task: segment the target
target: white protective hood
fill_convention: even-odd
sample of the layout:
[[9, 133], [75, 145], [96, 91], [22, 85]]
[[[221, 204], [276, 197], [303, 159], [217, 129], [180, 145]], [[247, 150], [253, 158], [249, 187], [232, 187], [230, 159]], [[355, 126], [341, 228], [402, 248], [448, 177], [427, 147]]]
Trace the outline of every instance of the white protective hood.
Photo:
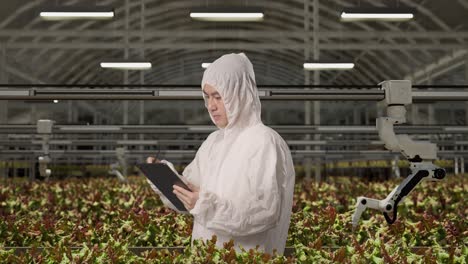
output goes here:
[[271, 254], [275, 248], [279, 254], [283, 254], [287, 237], [292, 207], [295, 175], [291, 154], [285, 141], [273, 130], [261, 122], [261, 106], [255, 81], [253, 66], [244, 53], [224, 55], [209, 66], [203, 76], [202, 85], [209, 84], [217, 89], [224, 101], [229, 124], [223, 129], [219, 129], [208, 136], [198, 151], [195, 158], [184, 170], [183, 175], [187, 180], [200, 187], [200, 196], [195, 206], [190, 212], [194, 217], [192, 239], [211, 239], [213, 235], [217, 235], [217, 245], [221, 246], [233, 238], [237, 249], [241, 247], [246, 249], [255, 248], [258, 244], [262, 250]]

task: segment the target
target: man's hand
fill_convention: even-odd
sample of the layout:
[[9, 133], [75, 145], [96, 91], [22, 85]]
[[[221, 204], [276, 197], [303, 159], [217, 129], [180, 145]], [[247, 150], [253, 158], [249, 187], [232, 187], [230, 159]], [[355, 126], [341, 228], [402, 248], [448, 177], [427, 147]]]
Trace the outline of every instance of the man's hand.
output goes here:
[[149, 163], [161, 163], [161, 161], [155, 157], [150, 157], [152, 156], [148, 157], [147, 156], [146, 162]]
[[188, 183], [188, 187], [193, 191], [190, 191], [176, 185], [172, 185], [174, 189], [173, 192], [182, 202], [187, 210], [190, 210], [194, 208], [196, 203], [199, 198], [199, 188], [190, 183]]

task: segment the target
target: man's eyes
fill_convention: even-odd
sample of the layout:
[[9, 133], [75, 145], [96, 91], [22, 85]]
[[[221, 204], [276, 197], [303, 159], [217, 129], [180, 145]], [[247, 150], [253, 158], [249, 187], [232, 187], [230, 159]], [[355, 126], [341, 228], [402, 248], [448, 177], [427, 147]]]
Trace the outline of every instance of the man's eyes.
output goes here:
[[[217, 100], [221, 100], [222, 98], [219, 96], [214, 96], [213, 98]], [[207, 95], [202, 96], [204, 97], [204, 99], [208, 100], [210, 97]]]

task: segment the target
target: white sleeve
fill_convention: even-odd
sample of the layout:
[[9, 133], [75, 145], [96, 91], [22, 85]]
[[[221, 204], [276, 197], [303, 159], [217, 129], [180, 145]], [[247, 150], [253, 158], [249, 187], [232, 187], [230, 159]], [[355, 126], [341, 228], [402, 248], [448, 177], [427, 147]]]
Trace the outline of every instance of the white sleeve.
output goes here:
[[242, 188], [248, 188], [255, 191], [251, 197], [236, 201], [220, 197], [213, 193], [200, 190], [199, 199], [190, 213], [194, 216], [196, 221], [208, 228], [227, 235], [236, 236], [244, 236], [259, 233], [274, 227], [278, 222], [280, 217], [281, 203], [281, 194], [279, 190], [279, 185], [283, 184], [284, 178], [280, 175], [283, 173], [281, 163], [278, 167], [278, 151], [274, 142], [265, 142], [249, 159], [248, 171], [252, 186], [242, 186]]
[[191, 163], [186, 166], [182, 174], [184, 179], [194, 185], [199, 187], [201, 184], [201, 180], [202, 162], [208, 162], [205, 155], [209, 150], [211, 144], [212, 144], [213, 140], [217, 135], [217, 130], [208, 136], [206, 140], [202, 143], [195, 156]]
[[203, 150], [203, 144], [197, 152], [194, 159], [191, 163], [186, 166], [182, 174], [184, 180], [189, 182], [196, 186], [200, 186], [200, 165], [201, 167], [200, 161], [200, 157], [201, 153]]

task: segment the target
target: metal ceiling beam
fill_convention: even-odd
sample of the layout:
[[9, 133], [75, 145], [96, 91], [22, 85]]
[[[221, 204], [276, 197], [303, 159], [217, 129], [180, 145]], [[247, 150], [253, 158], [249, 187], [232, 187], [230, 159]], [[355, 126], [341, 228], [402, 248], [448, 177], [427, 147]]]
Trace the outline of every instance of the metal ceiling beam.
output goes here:
[[[151, 11], [145, 12], [145, 16], [149, 16], [147, 20], [150, 27], [153, 25], [157, 25], [157, 27], [168, 28], [180, 27], [179, 24], [186, 22], [186, 10], [193, 6], [199, 6], [193, 2], [179, 2], [173, 1], [171, 2], [167, 2], [149, 9]], [[289, 11], [293, 12], [287, 17], [294, 20], [294, 9], [284, 3], [268, 3], [268, 6], [274, 10]], [[54, 24], [48, 29], [58, 29], [67, 26], [73, 22], [65, 21], [60, 21]], [[78, 27], [79, 31], [88, 27], [92, 27], [99, 22], [95, 21], [91, 21], [80, 24]], [[141, 18], [139, 12], [129, 17], [131, 24], [138, 24]], [[123, 20], [116, 20], [111, 22], [112, 23], [111, 28], [122, 28], [124, 25]], [[262, 22], [262, 26], [268, 25], [272, 28], [280, 28], [279, 22], [270, 20], [267, 24]], [[28, 23], [25, 29], [42, 22], [41, 20], [36, 17]], [[123, 13], [123, 7], [119, 6], [115, 8], [117, 13]], [[36, 37], [30, 42], [40, 42], [40, 38]], [[131, 6], [138, 7], [139, 3], [135, 4], [132, 3]], [[162, 13], [161, 10], [171, 10], [171, 12], [163, 11]], [[26, 50], [22, 50], [18, 52], [21, 53]], [[160, 41], [158, 38], [153, 41]], [[251, 25], [255, 28], [257, 25]], [[63, 39], [62, 37], [58, 37], [58, 39]]]
[[466, 61], [466, 58], [468, 54], [468, 50], [464, 49], [465, 50], [461, 50], [455, 51], [443, 57], [438, 59], [434, 62], [423, 67], [405, 76], [404, 79], [412, 79], [412, 81], [420, 83], [426, 81], [427, 79], [434, 78], [451, 70], [455, 69], [464, 65]]
[[[334, 31], [326, 32], [328, 31], [318, 34], [327, 37], [337, 37], [341, 38], [345, 36], [354, 37], [352, 36], [361, 37], [367, 37], [370, 35], [366, 32], [361, 32], [355, 35], [354, 32], [346, 32]], [[402, 32], [373, 32], [370, 37], [380, 37], [383, 35], [393, 36], [394, 35], [400, 37], [413, 37], [411, 32], [404, 32], [402, 36]], [[190, 7], [190, 4], [184, 3], [175, 2], [161, 6], [165, 8], [178, 9], [186, 9]], [[434, 32], [434, 36], [439, 37], [437, 36], [455, 38], [463, 36], [456, 33], [458, 32], [445, 32]], [[108, 33], [104, 33], [104, 36], [108, 34], [112, 36], [125, 36], [125, 30], [112, 30]], [[177, 31], [166, 30], [161, 33], [165, 36], [173, 38], [174, 36], [178, 38]], [[102, 34], [99, 33], [99, 31], [90, 30], [90, 31], [83, 32], [85, 35], [96, 36], [97, 34], [99, 38]], [[153, 8], [147, 13], [150, 15], [156, 15], [162, 13], [154, 8]], [[427, 37], [426, 33], [420, 32], [416, 32], [415, 37]], [[278, 9], [284, 7], [284, 5], [272, 4], [274, 8]], [[200, 32], [193, 32], [190, 36], [198, 37], [203, 35], [197, 34]], [[140, 32], [130, 33], [130, 36], [139, 36]], [[147, 34], [155, 34], [155, 36], [161, 36], [158, 31], [156, 32]], [[276, 39], [279, 36], [275, 32], [271, 32]], [[139, 16], [132, 16], [132, 20], [137, 20]], [[119, 28], [120, 24], [113, 24], [115, 28]], [[298, 38], [301, 38], [303, 33], [298, 31], [299, 34]], [[36, 30], [32, 30], [33, 32], [32, 34], [28, 34], [28, 36], [32, 36]], [[145, 35], [145, 38], [153, 36], [151, 35]], [[5, 31], [5, 35], [12, 32]], [[46, 33], [45, 32], [46, 36], [54, 33]], [[67, 25], [67, 23], [63, 22], [63, 26]], [[39, 22], [36, 18], [34, 23]], [[64, 34], [69, 34], [73, 32], [64, 33]], [[215, 35], [220, 37], [220, 34]], [[259, 35], [254, 35], [255, 38]], [[19, 34], [16, 31], [15, 34]], [[238, 35], [242, 37], [242, 34]]]
[[[370, 67], [362, 67], [359, 62], [361, 60], [365, 62], [366, 60], [366, 55], [374, 52], [371, 50], [364, 50], [358, 55], [352, 56], [358, 67], [353, 73], [353, 75], [357, 75], [361, 71], [365, 71], [372, 68], [375, 71], [380, 68], [377, 64], [387, 64], [389, 63], [394, 65], [403, 64], [398, 60], [399, 56], [395, 56], [395, 53], [392, 49], [392, 52], [382, 50], [381, 53], [392, 53], [389, 58], [385, 58], [382, 56], [372, 56], [371, 59]], [[401, 28], [399, 27], [399, 23], [385, 22], [376, 22], [377, 25], [393, 32], [401, 32]], [[362, 22], [352, 23], [367, 32], [374, 32], [375, 28], [371, 27], [367, 22]], [[421, 56], [414, 56], [415, 51], [410, 52], [406, 50], [399, 50], [398, 53], [402, 53], [413, 61], [419, 60]], [[393, 39], [386, 39], [386, 34], [381, 36], [376, 36], [375, 41], [381, 43], [384, 39], [391, 44], [399, 43], [398, 41]], [[334, 83], [338, 78], [342, 82], [347, 83], [347, 81], [343, 81], [344, 77], [340, 79], [341, 76], [351, 75], [341, 72], [337, 72], [333, 78], [327, 81]], [[423, 32], [426, 30], [416, 21], [412, 21], [413, 26], [414, 25], [418, 32]], [[331, 8], [325, 6], [323, 7], [331, 16], [336, 12], [335, 8]], [[337, 0], [342, 6], [354, 5], [346, 1], [341, 1]], [[379, 5], [385, 6], [385, 4], [373, 1], [369, 1], [369, 5]], [[409, 44], [415, 44], [415, 40], [413, 39], [407, 38]], [[421, 52], [427, 56], [431, 56], [426, 49], [419, 52]], [[386, 79], [386, 75], [379, 72], [376, 73], [381, 75], [379, 77]], [[341, 24], [334, 28], [341, 28]], [[405, 69], [399, 69], [400, 72]], [[353, 40], [357, 42], [357, 39]], [[373, 77], [376, 74], [372, 74]]]
[[[169, 8], [169, 7], [173, 9], [176, 8], [188, 8], [187, 4], [177, 3], [172, 3], [169, 5], [164, 5], [165, 8]], [[120, 34], [122, 32], [118, 30], [113, 30], [115, 31], [110, 31], [115, 35], [113, 36], [117, 35], [124, 36], [122, 35], [126, 33]], [[332, 36], [334, 33], [334, 36], [339, 37], [341, 36], [343, 32], [331, 32]], [[174, 36], [173, 32], [169, 31], [165, 31], [167, 37], [172, 37]], [[281, 8], [282, 6], [277, 4], [273, 6], [277, 8]], [[198, 34], [196, 34], [196, 37], [201, 36]], [[138, 33], [136, 32], [132, 34], [134, 34], [138, 35]], [[151, 11], [150, 10], [149, 14], [153, 14]], [[376, 32], [377, 35], [380, 33]], [[177, 37], [178, 37], [178, 35], [174, 35]], [[154, 14], [158, 14], [159, 13], [154, 13]], [[157, 36], [161, 36], [159, 35], [154, 35]], [[293, 17], [295, 16], [291, 16], [289, 17]], [[150, 35], [149, 35], [150, 37], [152, 36]], [[277, 36], [278, 35], [274, 36], [277, 37]], [[129, 35], [132, 36], [134, 35]]]
[[[180, 43], [162, 43], [158, 42], [152, 43], [148, 42], [142, 43], [131, 43], [127, 46], [132, 49], [145, 49], [149, 50], [164, 49], [168, 49], [172, 50], [176, 49], [195, 50], [230, 49], [242, 49], [246, 50], [253, 49], [260, 50], [264, 49], [271, 50], [303, 50], [303, 44], [297, 43], [262, 43], [240, 42], [227, 42], [223, 43], [218, 41], [197, 43], [192, 42]], [[327, 43], [322, 46], [321, 50], [437, 50], [446, 51], [466, 48], [466, 44], [420, 44], [416, 45], [412, 44], [377, 44], [374, 42], [362, 42], [360, 43], [342, 43], [336, 44]], [[37, 42], [36, 43], [26, 42], [4, 43], [6, 49], [10, 50], [25, 49], [56, 49], [60, 50], [71, 49], [101, 50], [124, 49], [126, 45], [122, 42], [107, 42], [85, 41], [68, 42]]]
[[[185, 8], [188, 6], [181, 5], [176, 3], [176, 6], [172, 6], [171, 4], [171, 7], [178, 7], [179, 9], [181, 8]], [[74, 58], [66, 57], [66, 60], [64, 57], [64, 61], [70, 61], [74, 62], [76, 61], [72, 59]], [[63, 50], [59, 50], [61, 51], [54, 51], [54, 54], [63, 53]], [[120, 26], [117, 24], [113, 23], [113, 27], [117, 28]], [[134, 14], [132, 17], [136, 18], [140, 16], [137, 13], [136, 17]], [[82, 30], [83, 28], [80, 24], [80, 26], [78, 30], [79, 32], [81, 28]], [[37, 38], [36, 38], [31, 42], [37, 42], [35, 41], [39, 39]], [[62, 25], [66, 23], [60, 23]], [[155, 12], [151, 13], [152, 14]], [[162, 16], [157, 16], [160, 17]], [[160, 26], [162, 25], [157, 25]], [[175, 38], [170, 38], [173, 39]], [[159, 41], [158, 39], [157, 41]], [[40, 52], [39, 53], [40, 55]]]
[[[180, 13], [184, 13], [184, 11], [179, 11], [185, 9], [185, 10], [190, 8], [191, 2], [169, 2], [167, 3], [163, 3], [156, 8], [149, 8], [150, 11], [147, 13], [153, 17], [161, 17], [162, 13], [161, 10], [175, 10], [179, 12]], [[272, 7], [272, 11], [278, 10], [282, 11], [286, 9], [283, 7], [289, 7], [285, 4], [282, 4], [272, 3], [268, 6]], [[299, 13], [300, 10], [293, 7], [290, 7], [285, 10], [291, 10], [289, 18], [291, 19], [294, 18], [294, 15]], [[27, 9], [31, 9], [35, 7], [35, 5], [32, 5]], [[138, 19], [138, 17], [132, 17], [132, 21]], [[35, 23], [37, 23], [39, 19], [35, 18]], [[121, 8], [118, 7], [117, 10], [121, 12]], [[25, 10], [23, 11], [27, 11], [29, 10]], [[66, 23], [62, 23], [65, 24], [66, 26]], [[15, 17], [14, 15], [13, 18]]]
[[[145, 12], [145, 16], [148, 16], [148, 24], [152, 25], [156, 25], [161, 28], [171, 28], [175, 27], [180, 28], [179, 24], [184, 23], [186, 17], [184, 12], [189, 8], [192, 2], [183, 3], [181, 2], [166, 2], [168, 3], [163, 3], [156, 8], [151, 8], [149, 12]], [[281, 13], [286, 13], [284, 17], [289, 19], [289, 23], [294, 24], [295, 15], [294, 14], [295, 9], [284, 3], [268, 3], [271, 14]], [[264, 23], [260, 26], [253, 24], [249, 27], [255, 30], [259, 28], [263, 29], [266, 26], [277, 29], [278, 28], [284, 28], [282, 22], [278, 22], [276, 20], [269, 20], [268, 23]], [[132, 21], [141, 22], [141, 15], [138, 13], [134, 13], [128, 18]], [[89, 22], [80, 25], [77, 29], [77, 31], [93, 26], [95, 22]], [[112, 21], [112, 28], [122, 28], [123, 24], [121, 20]], [[175, 43], [184, 41], [176, 37], [171, 37], [166, 39], [165, 42]], [[54, 24], [55, 28], [54, 29], [62, 28], [69, 24], [63, 21], [57, 24]], [[74, 62], [73, 58], [65, 57], [63, 61], [70, 61]], [[36, 42], [40, 41], [40, 37], [36, 37], [31, 42]], [[63, 49], [59, 51], [54, 51], [54, 54], [63, 53]], [[149, 42], [162, 41], [159, 39], [148, 40]], [[172, 12], [161, 12], [161, 8], [168, 10]], [[117, 13], [119, 13], [122, 8], [117, 8]], [[39, 54], [48, 49], [44, 49], [37, 53]], [[28, 49], [24, 49], [18, 53], [20, 53]], [[38, 21], [34, 20], [33, 25]], [[137, 35], [138, 40], [139, 42], [139, 37]], [[59, 39], [63, 39], [61, 36]], [[132, 23], [136, 25], [137, 23]]]
[[[399, 70], [402, 74], [397, 74], [399, 80], [404, 72], [409, 72], [411, 65], [408, 66], [401, 62], [401, 55], [405, 56], [415, 64], [413, 65], [420, 65], [421, 54], [431, 58], [433, 54], [426, 50], [411, 51], [405, 50], [391, 51], [381, 50], [378, 55], [373, 54], [370, 68], [379, 68], [378, 64], [385, 64], [400, 65]], [[359, 67], [359, 60], [365, 60], [367, 54], [372, 54], [377, 52], [370, 50], [364, 50], [354, 58], [358, 65], [358, 71], [368, 68], [366, 67]], [[399, 23], [376, 22], [381, 26], [395, 32], [400, 31]], [[412, 26], [415, 27], [417, 32], [424, 32], [426, 31], [422, 25], [417, 21], [411, 21]], [[375, 29], [362, 22], [357, 22], [356, 25], [365, 29], [365, 31], [372, 31]], [[346, 73], [337, 73], [331, 81], [332, 83]], [[373, 1], [369, 1], [369, 5], [380, 5], [384, 6], [384, 4]], [[415, 39], [407, 39], [410, 44], [416, 45]], [[386, 36], [384, 35], [376, 40], [381, 43]], [[392, 39], [387, 40], [393, 44], [399, 42]], [[381, 53], [390, 55], [387, 57], [380, 55]], [[342, 0], [340, 3], [343, 5], [348, 4]], [[427, 41], [433, 42], [430, 38]], [[386, 78], [384, 74], [381, 78]]]
[[[348, 32], [342, 32], [330, 31], [332, 36], [343, 38], [344, 35], [347, 35]], [[170, 33], [170, 38], [173, 39], [178, 37], [180, 38], [185, 37], [187, 36], [182, 36], [176, 35], [174, 38], [174, 32], [172, 31], [164, 31], [164, 33], [167, 37]], [[187, 7], [179, 4], [181, 3], [176, 3], [172, 4], [166, 6], [169, 6], [172, 8], [185, 8]], [[94, 32], [94, 34], [99, 33], [99, 30], [95, 31], [93, 30], [87, 31], [89, 30], [86, 30], [82, 32]], [[135, 32], [134, 34], [137, 38], [141, 36], [141, 32]], [[372, 32], [373, 35], [378, 36], [382, 36], [380, 32]], [[120, 30], [114, 30], [113, 33], [119, 32], [119, 34], [126, 31]], [[387, 34], [383, 36], [389, 35], [393, 35], [395, 33], [401, 34], [402, 32], [395, 32]], [[325, 36], [329, 33], [326, 32], [320, 32]], [[368, 35], [369, 32], [362, 31], [363, 34]], [[419, 35], [421, 37], [426, 36], [424, 31], [423, 33], [425, 34]], [[115, 29], [120, 27], [118, 25], [114, 25]], [[275, 38], [277, 38], [277, 33], [273, 32], [269, 32], [271, 33], [275, 33]], [[60, 23], [65, 27], [66, 23]], [[155, 14], [157, 13], [151, 12], [148, 14]], [[274, 7], [276, 8], [280, 7], [275, 5]], [[355, 37], [357, 35], [355, 34], [351, 36]], [[408, 34], [408, 32], [403, 32], [404, 33], [404, 34]], [[203, 35], [197, 34], [197, 36], [201, 36]], [[445, 34], [437, 34], [441, 36]], [[456, 33], [454, 32], [448, 32], [450, 33]], [[302, 34], [303, 33], [299, 31], [299, 33], [301, 33]], [[421, 33], [422, 32], [417, 32], [417, 33]], [[119, 35], [122, 36], [126, 36], [124, 35]], [[59, 31], [63, 31], [65, 30], [61, 30]], [[196, 32], [194, 33], [198, 33], [200, 32]], [[351, 32], [349, 33], [353, 33], [355, 32]], [[454, 35], [451, 36], [455, 36], [455, 34]], [[291, 31], [294, 32], [296, 31]], [[11, 32], [6, 32], [9, 33]], [[45, 33], [48, 34], [50, 33]], [[459, 36], [458, 34], [457, 37]]]
[[416, 3], [415, 1], [411, 0], [400, 0], [404, 3], [409, 7], [417, 9], [418, 13], [425, 16], [436, 25], [442, 29], [448, 31], [452, 28], [449, 26], [443, 21], [433, 12], [420, 3]]
[[23, 13], [28, 11], [36, 6], [38, 1], [31, 1], [26, 3], [25, 3], [22, 5], [7, 17], [2, 21], [0, 23], [0, 28], [2, 28], [6, 26], [10, 23], [11, 23], [16, 19], [22, 15]]
[[[176, 3], [175, 2], [176, 6], [171, 5], [171, 7], [175, 7], [177, 6], [179, 8], [184, 7], [186, 6], [180, 6], [178, 5], [180, 4]], [[176, 40], [177, 38], [172, 37], [170, 42], [176, 42], [171, 40]], [[280, 6], [275, 6], [275, 8], [277, 8]], [[60, 52], [64, 52], [62, 51], [57, 51]], [[357, 74], [359, 73], [358, 71]], [[288, 10], [290, 10], [289, 8]], [[159, 15], [158, 17], [160, 17]], [[329, 23], [328, 21], [327, 23]], [[115, 24], [114, 26], [116, 26]]]
[[[371, 62], [370, 67], [372, 69], [379, 69], [379, 67], [374, 64], [389, 63], [396, 65], [401, 64], [404, 66], [404, 64], [397, 60], [398, 57], [393, 55], [386, 59], [381, 56], [372, 56], [373, 62]], [[362, 50], [360, 54], [354, 57], [355, 63], [359, 64], [359, 60], [366, 61], [366, 55], [373, 53], [373, 50]], [[398, 22], [395, 26], [394, 23], [376, 22], [380, 25], [393, 31], [399, 31]], [[416, 61], [415, 56], [410, 52], [406, 50], [397, 51], [402, 53], [413, 61]], [[356, 23], [367, 31], [373, 31], [373, 28], [367, 24], [363, 22]], [[385, 35], [376, 38], [376, 42], [381, 43], [385, 39]], [[422, 31], [424, 32], [424, 28], [419, 25], [417, 21], [411, 22]], [[342, 72], [336, 74], [334, 78], [330, 81], [334, 81], [340, 77], [343, 73]], [[392, 39], [388, 41], [393, 45], [399, 42]], [[409, 44], [416, 44], [414, 39], [408, 39]], [[385, 77], [385, 74], [380, 73], [380, 78], [388, 79], [388, 77]], [[379, 4], [374, 1], [371, 1], [370, 5]], [[357, 69], [362, 70], [368, 68], [366, 67], [360, 67]], [[422, 51], [428, 56], [428, 51]], [[382, 53], [390, 53], [387, 51], [382, 51]], [[343, 5], [345, 4], [342, 0], [341, 2]]]
[[[8, 73], [12, 74], [24, 80], [28, 81], [32, 83], [44, 84], [45, 82], [32, 76], [32, 74], [27, 72], [24, 72], [12, 66], [7, 63], [4, 64], [5, 69]], [[92, 105], [87, 102], [83, 101], [79, 101], [78, 104], [79, 106], [84, 108], [91, 112], [96, 111], [96, 108]], [[107, 114], [103, 114], [104, 116], [109, 117]], [[1, 90], [0, 93], [2, 92]]]
[[8, 73], [20, 78], [20, 79], [33, 83], [37, 82], [37, 79], [33, 77], [29, 74], [15, 68], [7, 64], [3, 65], [4, 69], [1, 69]]
[[[189, 38], [193, 39], [206, 38], [231, 38], [235, 39], [244, 38], [271, 38], [278, 39], [302, 38], [308, 35], [312, 38], [312, 33], [300, 29], [294, 30], [243, 30], [236, 29], [226, 30], [209, 29], [205, 30], [148, 30], [142, 32], [138, 30], [128, 32], [129, 38], [139, 38], [142, 36], [145, 38]], [[341, 40], [348, 38], [357, 39], [372, 39], [381, 38], [385, 39], [400, 38], [423, 40], [428, 38], [433, 39], [447, 39], [468, 38], [468, 31], [396, 31], [392, 30], [378, 31], [350, 30], [352, 31], [332, 30], [322, 31], [317, 32], [320, 39], [337, 38]], [[75, 31], [60, 29], [55, 30], [31, 29], [14, 30], [10, 29], [0, 29], [0, 37], [9, 38], [13, 37], [17, 38], [22, 37], [68, 37], [91, 38], [124, 38], [127, 33], [125, 30], [81, 30]]]
[[[418, 38], [425, 41], [434, 37], [438, 39], [456, 39], [467, 35], [467, 31], [459, 32], [455, 32], [448, 28], [444, 28], [448, 31], [436, 31], [426, 32], [418, 30], [414, 32], [403, 32], [394, 30], [382, 31], [373, 31], [369, 32], [365, 31], [332, 31], [334, 30], [318, 32], [319, 38], [338, 38], [346, 43], [345, 38], [363, 38], [367, 39], [382, 38], [387, 39], [387, 35], [393, 38], [404, 38], [410, 40]], [[171, 40], [185, 38], [205, 38], [204, 34], [205, 30], [187, 30], [177, 31], [161, 30], [163, 31], [148, 32], [148, 36], [146, 32], [143, 32], [145, 39], [150, 38], [166, 38]], [[107, 35], [110, 37], [121, 38], [125, 37], [126, 31], [119, 28], [122, 28], [121, 21], [113, 21], [112, 27], [116, 29], [102, 34], [102, 30], [87, 30], [88, 26], [92, 26], [95, 22], [89, 22], [80, 25], [79, 30], [87, 37], [91, 37]], [[279, 36], [277, 31], [266, 31], [267, 34], [274, 35], [275, 39], [292, 36], [291, 38], [302, 38], [304, 33], [299, 26], [298, 31], [294, 30], [287, 30], [279, 31]], [[40, 32], [48, 35], [54, 32], [63, 33], [62, 36], [54, 35], [61, 39], [70, 36], [73, 32], [61, 29], [71, 23], [67, 22], [59, 22], [58, 24], [54, 24], [50, 32], [42, 30]], [[162, 6], [166, 9], [174, 10], [178, 14], [184, 12], [180, 10], [189, 8], [191, 3], [175, 3], [164, 3]], [[234, 37], [243, 37], [244, 35], [248, 38], [262, 36], [256, 33], [263, 34], [264, 30], [253, 29], [253, 31], [247, 30], [235, 30], [239, 35]], [[157, 20], [153, 19], [157, 14], [161, 14], [161, 11], [150, 7], [148, 23], [153, 25], [165, 17], [158, 15]], [[227, 33], [232, 34], [233, 31], [227, 31], [219, 32], [219, 30], [213, 31], [209, 30], [209, 37], [217, 37]], [[270, 7], [272, 11], [281, 11], [284, 5], [274, 4]], [[127, 35], [131, 37], [140, 38], [142, 32], [136, 30]], [[338, 23], [332, 19], [326, 18], [321, 20], [327, 25], [332, 25], [331, 23]], [[296, 8], [290, 8], [286, 14], [293, 14], [303, 10]], [[138, 21], [140, 15], [137, 13], [131, 16], [131, 21]], [[184, 17], [179, 16], [173, 23], [182, 23]], [[28, 36], [33, 36], [35, 31], [27, 29]], [[288, 22], [293, 25], [294, 20], [291, 18]], [[391, 25], [391, 23], [379, 23], [383, 25]], [[38, 18], [31, 24], [38, 23]], [[334, 9], [333, 14], [327, 11], [326, 14], [334, 15]], [[14, 36], [19, 32], [12, 35], [13, 39], [18, 38]], [[150, 43], [158, 40], [148, 40]], [[266, 24], [271, 27], [274, 24]], [[6, 31], [3, 33], [15, 33]], [[63, 49], [55, 52], [61, 52]], [[37, 36], [36, 40], [41, 37]], [[299, 0], [295, 2], [301, 3]], [[386, 44], [392, 45], [390, 42]], [[271, 36], [266, 38], [273, 38]], [[346, 45], [344, 42], [342, 45]], [[405, 52], [407, 49], [403, 49]], [[357, 73], [360, 73], [360, 69]]]
[[[21, 66], [21, 63], [18, 62], [16, 58], [11, 58], [10, 56], [6, 55], [3, 59], [3, 69], [0, 69], [1, 70], [13, 75], [23, 80], [28, 82], [35, 83], [43, 84], [44, 82], [35, 77], [32, 73], [27, 70], [21, 69], [16, 66]], [[3, 45], [0, 45], [0, 47], [3, 51], [5, 50]], [[15, 64], [17, 65], [12, 65], [12, 61]]]
[[[205, 51], [189, 51], [169, 50], [164, 52], [160, 51], [146, 52], [146, 58], [165, 58], [164, 61], [154, 65], [152, 70], [144, 73], [148, 78], [149, 83], [154, 82], [162, 83], [162, 76], [174, 79], [180, 79], [180, 67], [184, 67], [184, 76], [198, 72], [199, 79], [203, 71], [200, 64], [210, 59], [215, 59], [212, 54], [207, 55]], [[286, 69], [290, 70], [296, 66], [298, 70], [296, 74], [300, 75], [302, 80], [302, 65], [293, 62], [302, 61], [302, 57], [299, 58], [283, 56], [266, 52], [262, 53], [257, 51], [251, 51], [247, 53], [251, 58], [255, 58], [256, 71], [266, 74], [266, 71], [260, 71], [263, 69], [261, 63], [267, 65], [272, 59], [283, 62], [280, 64], [269, 64], [275, 76], [283, 78], [287, 82], [293, 74]], [[66, 69], [80, 66], [80, 70], [75, 72], [71, 70], [63, 76], [56, 76], [65, 82], [70, 83], [82, 82], [82, 79], [89, 73], [96, 73], [97, 60], [98, 55], [92, 55], [96, 53], [90, 53], [86, 54], [77, 54], [73, 61], [74, 56], [68, 56], [73, 59], [63, 65]], [[190, 66], [181, 66], [180, 59], [183, 58], [184, 64]], [[112, 53], [106, 52], [110, 57], [114, 57]], [[102, 71], [111, 74], [116, 71]], [[80, 64], [76, 64], [76, 59], [80, 59]], [[96, 78], [100, 78], [101, 74], [95, 74]], [[153, 80], [149, 75], [153, 75], [156, 77]], [[116, 78], [108, 78], [111, 80]], [[118, 49], [113, 53], [118, 52]]]
[[[151, 29], [153, 24], [158, 26], [156, 27], [168, 28], [172, 28], [176, 27], [180, 28], [180, 24], [186, 22], [186, 10], [194, 6], [199, 6], [194, 2], [186, 2], [172, 1], [170, 2], [162, 3], [149, 9], [149, 11], [145, 12], [145, 16], [149, 16], [147, 20]], [[286, 4], [278, 3], [268, 3], [270, 8], [284, 11], [285, 10], [290, 11], [295, 10]], [[88, 21], [80, 24], [76, 29], [79, 31], [89, 27], [93, 27], [97, 24], [101, 25], [102, 22], [94, 21]], [[69, 21], [59, 21], [48, 28], [53, 30], [65, 27], [73, 23]], [[141, 20], [141, 16], [138, 12], [130, 16], [129, 19], [131, 24], [137, 24]], [[116, 20], [111, 22], [111, 28], [124, 28], [124, 19]], [[34, 17], [24, 28], [28, 29], [39, 23], [43, 23], [38, 17]], [[263, 26], [267, 25], [275, 29], [280, 27], [276, 21], [269, 20], [268, 24], [262, 23]], [[117, 13], [124, 13], [124, 7], [117, 5], [116, 10]], [[129, 4], [132, 7], [137, 7], [141, 3], [134, 2]], [[30, 42], [40, 42], [40, 37], [36, 37]], [[292, 13], [288, 18], [293, 20], [295, 16]], [[64, 37], [58, 37], [59, 41]], [[158, 38], [152, 41], [160, 41]], [[22, 50], [21, 49], [20, 54], [26, 50]], [[170, 9], [170, 13], [166, 11]], [[251, 26], [256, 27], [256, 24]]]
[[464, 0], [458, 0], [458, 3], [463, 6], [467, 11], [468, 9], [468, 1]]

